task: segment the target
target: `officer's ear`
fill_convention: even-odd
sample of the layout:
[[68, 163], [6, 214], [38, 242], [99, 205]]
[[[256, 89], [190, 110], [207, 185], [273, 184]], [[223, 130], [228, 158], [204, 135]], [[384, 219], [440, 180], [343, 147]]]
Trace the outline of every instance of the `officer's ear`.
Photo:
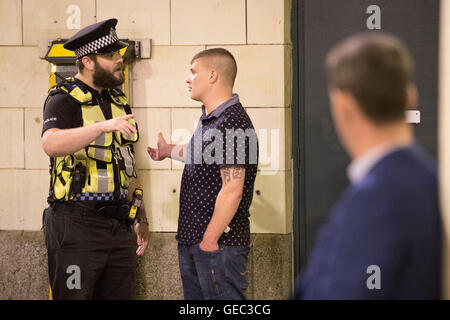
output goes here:
[[82, 57], [81, 62], [85, 68], [82, 68], [93, 72], [95, 69], [95, 56], [91, 56], [87, 55], [87, 56]]

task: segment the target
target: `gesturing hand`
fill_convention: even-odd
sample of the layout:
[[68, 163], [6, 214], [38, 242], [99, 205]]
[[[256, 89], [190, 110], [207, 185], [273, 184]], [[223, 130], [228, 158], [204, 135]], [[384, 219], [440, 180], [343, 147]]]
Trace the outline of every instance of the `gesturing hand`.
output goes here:
[[102, 122], [102, 131], [105, 133], [116, 131], [120, 131], [124, 137], [130, 137], [135, 133], [137, 132], [136, 127], [128, 121], [130, 119], [134, 117], [134, 114], [129, 114], [127, 115], [115, 118]]
[[149, 242], [149, 229], [148, 224], [144, 223], [136, 223], [134, 229], [137, 236], [137, 243], [138, 247], [136, 251], [137, 256], [142, 256], [145, 252]]
[[165, 140], [161, 132], [158, 135], [158, 137], [157, 148], [147, 147], [147, 151], [151, 158], [155, 161], [160, 161], [170, 156], [171, 148], [171, 147]]

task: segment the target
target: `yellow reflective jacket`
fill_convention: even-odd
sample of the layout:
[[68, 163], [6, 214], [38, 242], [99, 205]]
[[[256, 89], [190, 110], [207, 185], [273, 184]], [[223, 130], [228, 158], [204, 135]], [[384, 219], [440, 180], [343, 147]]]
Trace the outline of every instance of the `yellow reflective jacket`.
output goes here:
[[[83, 149], [69, 155], [51, 158], [50, 175], [51, 173], [50, 198], [64, 201], [77, 199], [89, 195], [94, 197], [106, 194], [114, 194], [114, 200], [118, 200], [119, 194], [128, 189], [130, 177], [136, 177], [135, 160], [133, 145], [139, 138], [138, 131], [129, 139], [125, 138], [119, 131], [108, 133], [103, 133]], [[73, 78], [67, 78], [66, 80], [52, 87], [49, 91], [49, 95], [62, 94], [67, 94], [79, 104], [82, 112], [82, 122], [84, 127], [106, 120], [100, 106], [87, 88], [75, 82]], [[125, 107], [128, 103], [127, 98], [121, 90], [114, 88], [108, 90], [112, 101], [111, 105], [112, 117], [114, 118], [126, 115]], [[73, 185], [74, 174], [79, 180], [80, 167], [82, 175], [81, 190], [74, 190]], [[129, 122], [137, 127], [135, 120], [129, 118]]]

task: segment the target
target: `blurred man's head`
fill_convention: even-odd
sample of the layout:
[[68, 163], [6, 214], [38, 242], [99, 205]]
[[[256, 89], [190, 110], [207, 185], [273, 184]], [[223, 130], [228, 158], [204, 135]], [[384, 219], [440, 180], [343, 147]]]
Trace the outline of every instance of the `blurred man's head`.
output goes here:
[[228, 51], [222, 48], [215, 48], [202, 51], [196, 54], [191, 61], [191, 76], [186, 81], [188, 84], [191, 97], [193, 100], [202, 101], [206, 95], [210, 92], [212, 88], [221, 90], [222, 89], [232, 91], [237, 72], [237, 64], [232, 54]]
[[332, 49], [326, 57], [326, 67], [329, 85], [330, 98], [333, 116], [338, 133], [344, 146], [349, 149], [359, 130], [369, 127], [375, 131], [381, 131], [385, 128], [389, 128], [397, 125], [401, 126], [405, 124], [405, 110], [415, 108], [417, 103], [417, 92], [414, 82], [414, 66], [410, 53], [404, 44], [395, 37], [380, 33], [364, 33], [347, 38]]

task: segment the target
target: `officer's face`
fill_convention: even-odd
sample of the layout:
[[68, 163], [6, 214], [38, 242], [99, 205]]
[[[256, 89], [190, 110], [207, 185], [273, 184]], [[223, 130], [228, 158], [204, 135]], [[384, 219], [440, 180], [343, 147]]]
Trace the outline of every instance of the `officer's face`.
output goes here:
[[100, 87], [107, 88], [111, 88], [116, 87], [120, 85], [124, 82], [123, 61], [122, 57], [118, 51], [116, 51], [109, 53], [96, 56], [94, 73], [93, 76], [93, 81], [95, 85]]

